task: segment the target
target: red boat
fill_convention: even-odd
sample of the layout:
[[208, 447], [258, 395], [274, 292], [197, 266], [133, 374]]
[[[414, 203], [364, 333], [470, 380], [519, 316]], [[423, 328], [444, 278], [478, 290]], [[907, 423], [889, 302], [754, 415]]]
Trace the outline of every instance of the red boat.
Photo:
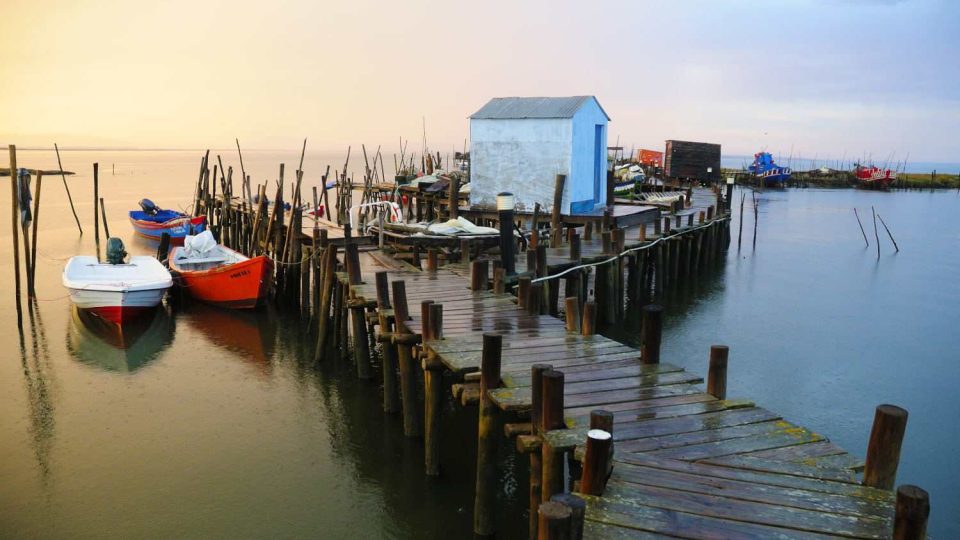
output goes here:
[[857, 165], [854, 171], [857, 187], [864, 189], [882, 190], [886, 190], [892, 182], [896, 180], [897, 174], [896, 170], [886, 169], [882, 169], [875, 166], [868, 167]]
[[258, 307], [264, 304], [268, 297], [274, 265], [272, 260], [265, 256], [249, 258], [238, 252], [221, 245], [216, 245], [208, 250], [197, 253], [183, 247], [175, 247], [169, 256], [168, 264], [176, 282], [196, 299], [221, 306], [239, 309], [249, 309]]

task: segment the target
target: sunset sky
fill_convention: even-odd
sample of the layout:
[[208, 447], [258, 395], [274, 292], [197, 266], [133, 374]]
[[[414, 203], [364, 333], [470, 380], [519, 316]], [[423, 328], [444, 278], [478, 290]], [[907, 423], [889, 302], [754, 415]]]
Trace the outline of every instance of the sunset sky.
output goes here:
[[400, 135], [419, 145], [424, 117], [429, 144], [437, 150], [459, 149], [468, 135], [468, 116], [493, 96], [595, 95], [612, 118], [610, 143], [661, 148], [666, 138], [720, 142], [726, 153], [752, 153], [762, 148], [808, 156], [911, 154], [911, 160], [960, 161], [960, 2], [858, 0], [601, 2], [439, 2], [411, 0], [398, 2], [289, 0], [247, 1], [3, 0], [4, 25], [0, 34], [0, 142], [29, 146], [93, 146], [163, 148], [230, 147], [237, 136], [249, 148], [296, 148], [305, 136], [315, 147], [333, 149], [355, 144], [395, 146]]

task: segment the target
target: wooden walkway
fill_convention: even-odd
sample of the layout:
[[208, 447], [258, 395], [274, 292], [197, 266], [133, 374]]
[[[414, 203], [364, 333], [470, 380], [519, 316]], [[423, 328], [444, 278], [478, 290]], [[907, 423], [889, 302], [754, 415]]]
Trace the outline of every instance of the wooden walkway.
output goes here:
[[[471, 291], [460, 267], [429, 272], [411, 270], [390, 272], [389, 279], [404, 281], [411, 319], [401, 322], [402, 331], [422, 335], [425, 329], [421, 302], [442, 304], [442, 339], [424, 341], [421, 358], [425, 366], [436, 360], [453, 373], [464, 375], [479, 370], [483, 351], [483, 331], [503, 335], [500, 386], [488, 394], [500, 411], [526, 413], [532, 406], [531, 367], [543, 363], [564, 374], [563, 412], [566, 428], [543, 433], [543, 443], [559, 453], [572, 452], [585, 443], [591, 410], [602, 409], [613, 412], [614, 466], [603, 496], [587, 498], [585, 537], [648, 538], [663, 536], [690, 538], [817, 538], [833, 536], [856, 538], [886, 538], [892, 530], [894, 497], [890, 491], [861, 486], [854, 475], [863, 463], [815, 432], [797, 426], [745, 399], [719, 399], [703, 390], [700, 377], [667, 363], [643, 364], [637, 350], [601, 336], [585, 336], [568, 332], [560, 319], [519, 309], [511, 295]], [[374, 284], [361, 284], [352, 289], [357, 298], [376, 298]]]

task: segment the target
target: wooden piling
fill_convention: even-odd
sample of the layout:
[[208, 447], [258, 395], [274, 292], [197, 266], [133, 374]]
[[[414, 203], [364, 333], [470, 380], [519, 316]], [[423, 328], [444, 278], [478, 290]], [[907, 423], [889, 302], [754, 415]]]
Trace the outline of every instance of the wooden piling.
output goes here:
[[403, 322], [409, 319], [405, 286], [405, 282], [401, 280], [392, 281], [395, 322], [395, 329], [392, 339], [393, 344], [397, 346], [400, 377], [400, 385], [404, 435], [408, 437], [415, 437], [421, 435], [421, 415], [417, 414], [416, 385], [416, 379], [412, 354], [412, 347], [417, 341], [416, 336], [409, 334], [403, 333]]
[[570, 537], [570, 532], [572, 512], [571, 508], [559, 502], [551, 500], [543, 503], [538, 510], [538, 540], [568, 540]]
[[[541, 421], [544, 432], [557, 429], [566, 429], [566, 424], [563, 416], [564, 408], [564, 373], [554, 370], [548, 370], [542, 374], [541, 383]], [[545, 501], [555, 494], [564, 491], [564, 480], [563, 476], [564, 466], [563, 451], [556, 450], [544, 440], [541, 448], [542, 454], [542, 497]]]
[[427, 271], [431, 271], [433, 272], [437, 271], [439, 264], [439, 254], [438, 250], [434, 248], [428, 249], [427, 267]]
[[645, 364], [658, 364], [660, 361], [660, 351], [662, 332], [662, 319], [663, 307], [656, 304], [650, 304], [643, 307], [642, 328], [641, 361]]
[[558, 502], [571, 509], [571, 518], [570, 529], [567, 538], [570, 540], [582, 540], [586, 506], [586, 502], [580, 497], [571, 493], [563, 493], [552, 496], [551, 501]]
[[587, 434], [586, 449], [583, 461], [583, 468], [580, 483], [580, 492], [589, 495], [602, 495], [610, 466], [610, 449], [613, 439], [610, 432], [600, 429], [590, 429]]
[[565, 313], [566, 331], [573, 333], [580, 333], [581, 329], [581, 319], [579, 305], [579, 298], [576, 296], [569, 296], [565, 298]]
[[893, 488], [899, 463], [900, 453], [907, 422], [908, 414], [905, 409], [884, 403], [876, 408], [874, 421], [867, 449], [866, 464], [863, 475], [863, 485], [889, 490]]
[[[442, 405], [442, 363], [431, 354], [423, 360], [425, 401], [424, 410], [425, 464], [426, 475], [431, 476], [440, 476], [440, 424]], [[442, 336], [443, 305], [438, 303], [432, 303], [429, 307], [429, 334], [431, 340], [441, 340]]]
[[41, 191], [43, 172], [38, 169], [37, 174], [36, 195], [34, 199], [33, 219], [32, 228], [32, 235], [33, 239], [32, 250], [30, 257], [30, 271], [31, 273], [29, 281], [31, 288], [31, 297], [36, 297], [35, 286], [35, 275], [37, 263], [36, 255], [38, 242], [38, 227]]
[[[536, 451], [529, 452], [529, 512], [530, 516], [529, 523], [529, 538], [536, 538], [538, 525], [537, 512], [541, 502], [542, 472], [541, 450], [537, 447]], [[540, 437], [543, 431], [542, 416], [542, 375], [553, 367], [548, 364], [534, 364], [531, 368], [531, 424], [533, 436]]]
[[481, 291], [486, 290], [487, 286], [489, 271], [488, 261], [484, 260], [476, 260], [471, 262], [471, 279], [470, 286], [472, 291]]
[[901, 485], [897, 490], [892, 540], [925, 540], [928, 519], [930, 510], [929, 495], [925, 490], [913, 485]]
[[19, 233], [17, 225], [19, 220], [18, 201], [18, 185], [19, 179], [16, 155], [16, 147], [12, 144], [8, 146], [9, 153], [12, 194], [11, 199], [12, 211], [11, 215], [12, 223], [13, 256], [14, 260], [15, 286], [15, 293], [18, 327], [22, 328], [21, 278], [20, 273], [19, 240]]
[[[353, 349], [355, 356], [357, 375], [359, 379], [368, 379], [373, 376], [370, 361], [369, 337], [367, 333], [366, 318], [366, 309], [364, 303], [360, 302], [349, 303], [352, 331], [354, 340]], [[362, 282], [360, 270], [358, 247], [356, 243], [350, 243], [345, 246], [345, 259], [350, 285], [358, 285]]]
[[595, 301], [589, 301], [584, 303], [582, 320], [581, 325], [581, 331], [582, 335], [587, 336], [595, 335], [596, 331], [597, 313], [597, 306]]
[[326, 350], [332, 338], [332, 331], [329, 318], [331, 303], [333, 297], [336, 280], [335, 272], [337, 260], [337, 247], [333, 245], [329, 245], [325, 251], [325, 260], [322, 266], [323, 272], [322, 290], [319, 314], [317, 342], [314, 355], [314, 361], [319, 361]]
[[517, 282], [517, 289], [518, 307], [521, 309], [527, 309], [527, 302], [529, 298], [531, 282], [531, 277], [527, 276], [519, 276]]
[[495, 529], [495, 505], [497, 497], [497, 451], [500, 427], [499, 409], [488, 395], [488, 390], [500, 387], [500, 377], [502, 342], [502, 335], [493, 333], [484, 333], [481, 366], [477, 463], [477, 471], [474, 510], [474, 533], [480, 536], [492, 536]]
[[577, 262], [581, 261], [581, 239], [579, 234], [575, 233], [570, 235], [569, 248], [569, 256], [570, 260]]
[[68, 197], [68, 200], [81, 237], [83, 233], [81, 224], [75, 209], [71, 194], [66, 180], [61, 161], [57, 144], [55, 142], [55, 150], [63, 184]]
[[555, 248], [560, 246], [561, 235], [560, 231], [562, 200], [566, 175], [562, 174], [557, 174], [555, 181], [555, 187], [551, 217], [550, 246]]
[[397, 372], [397, 350], [391, 339], [394, 324], [385, 312], [391, 308], [389, 296], [388, 274], [385, 270], [375, 273], [378, 313], [380, 328], [380, 339], [382, 355], [383, 395], [383, 410], [387, 413], [393, 413], [399, 410], [399, 402]]
[[544, 284], [541, 280], [535, 283], [531, 283], [526, 304], [527, 312], [534, 315], [543, 314], [542, 308], [544, 307]]
[[502, 267], [496, 267], [493, 271], [493, 290], [495, 294], [505, 294], [505, 285], [506, 269]]
[[709, 367], [707, 383], [707, 393], [715, 397], [720, 400], [726, 399], [727, 377], [727, 368], [729, 349], [727, 346], [719, 345], [715, 345], [710, 347]]
[[93, 163], [93, 207], [95, 231], [95, 242], [98, 261], [100, 256], [99, 218], [98, 204], [99, 200], [98, 189], [99, 177], [98, 170], [99, 168], [98, 163]]

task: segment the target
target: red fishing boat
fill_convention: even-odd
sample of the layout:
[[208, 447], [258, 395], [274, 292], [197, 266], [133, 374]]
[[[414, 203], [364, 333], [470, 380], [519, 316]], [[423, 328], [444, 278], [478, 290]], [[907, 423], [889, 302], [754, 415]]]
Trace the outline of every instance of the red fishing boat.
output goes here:
[[875, 166], [866, 167], [858, 164], [854, 171], [857, 187], [862, 189], [883, 190], [888, 189], [889, 185], [897, 179], [897, 173], [895, 170], [887, 169], [882, 169]]
[[[186, 237], [185, 246], [174, 248], [169, 256], [168, 264], [176, 282], [196, 299], [221, 306], [239, 309], [251, 309], [263, 305], [267, 300], [274, 266], [273, 261], [265, 256], [249, 258], [239, 252], [213, 242], [209, 232], [205, 232], [199, 237]], [[203, 237], [207, 245], [199, 248], [195, 239]]]

